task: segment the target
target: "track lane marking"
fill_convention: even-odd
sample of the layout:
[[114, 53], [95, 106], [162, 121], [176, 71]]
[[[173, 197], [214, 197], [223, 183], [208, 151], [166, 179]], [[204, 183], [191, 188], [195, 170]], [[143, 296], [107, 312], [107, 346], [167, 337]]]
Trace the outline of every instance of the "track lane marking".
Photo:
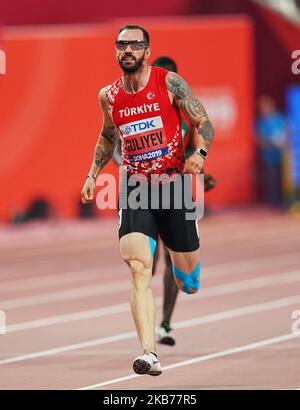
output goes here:
[[[180, 367], [187, 366], [206, 361], [230, 355], [244, 352], [250, 350], [267, 346], [289, 340], [300, 336], [289, 334], [280, 336], [271, 338], [244, 345], [238, 346], [234, 348], [215, 353], [210, 354], [183, 361], [170, 365], [163, 367], [163, 371], [168, 371]], [[135, 374], [131, 374], [126, 376], [87, 386], [76, 389], [77, 390], [89, 390], [97, 388], [106, 386], [120, 382], [137, 378], [142, 376]]]
[[[204, 324], [211, 323], [243, 316], [256, 313], [268, 311], [275, 309], [294, 305], [300, 303], [300, 295], [296, 296], [275, 300], [259, 304], [245, 306], [241, 308], [233, 309], [222, 312], [185, 320], [180, 322], [174, 323], [172, 327], [179, 329], [191, 327]], [[90, 347], [97, 346], [109, 343], [132, 339], [137, 337], [136, 332], [132, 331], [102, 338], [74, 344], [62, 346], [55, 348], [33, 353], [13, 357], [6, 359], [0, 360], [0, 365], [24, 361], [56, 354], [80, 349]]]
[[[226, 295], [229, 294], [256, 289], [264, 288], [270, 286], [275, 286], [292, 283], [300, 281], [300, 270], [295, 270], [297, 271], [288, 272], [283, 275], [278, 274], [261, 277], [214, 286], [206, 288], [193, 296], [180, 294], [178, 298], [178, 303], [191, 302], [200, 299]], [[76, 312], [39, 319], [8, 325], [6, 327], [7, 334], [10, 333], [33, 329], [66, 323], [70, 323], [82, 320], [92, 319], [102, 317], [128, 312], [130, 311], [130, 305], [127, 301], [126, 303], [117, 304], [89, 310]], [[163, 302], [163, 297], [156, 297], [156, 306], [161, 306]], [[4, 309], [2, 304], [0, 304], [0, 309]]]

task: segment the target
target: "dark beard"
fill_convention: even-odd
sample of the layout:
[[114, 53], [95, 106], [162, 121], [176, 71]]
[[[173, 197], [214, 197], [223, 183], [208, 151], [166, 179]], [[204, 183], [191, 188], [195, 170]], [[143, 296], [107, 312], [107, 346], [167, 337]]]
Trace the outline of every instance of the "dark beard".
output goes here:
[[136, 60], [134, 65], [130, 67], [128, 67], [121, 61], [123, 60], [118, 60], [119, 64], [121, 68], [125, 73], [130, 74], [134, 73], [139, 70], [139, 68], [142, 66], [143, 60], [144, 62], [145, 50], [144, 53], [140, 58]]

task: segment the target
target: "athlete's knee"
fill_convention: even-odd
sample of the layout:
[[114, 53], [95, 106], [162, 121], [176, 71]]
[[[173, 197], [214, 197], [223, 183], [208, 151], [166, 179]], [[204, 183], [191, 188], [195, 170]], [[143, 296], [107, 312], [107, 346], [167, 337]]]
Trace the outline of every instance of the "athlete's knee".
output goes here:
[[127, 262], [130, 269], [132, 282], [133, 287], [137, 289], [144, 289], [149, 288], [151, 280], [151, 264], [149, 263], [145, 263], [144, 261], [136, 259], [132, 259]]
[[156, 242], [153, 238], [148, 237], [146, 241], [144, 237], [138, 239], [140, 240], [136, 240], [136, 238], [126, 238], [126, 241], [122, 238], [120, 242], [120, 249], [122, 258], [125, 263], [129, 266], [131, 270], [136, 271], [145, 268], [147, 269], [152, 267], [154, 252], [155, 254]]
[[200, 289], [200, 261], [198, 261], [194, 269], [191, 273], [187, 273], [180, 271], [175, 265], [173, 268], [173, 272], [175, 279], [177, 285], [179, 289], [185, 293], [189, 294], [193, 294], [199, 291]]

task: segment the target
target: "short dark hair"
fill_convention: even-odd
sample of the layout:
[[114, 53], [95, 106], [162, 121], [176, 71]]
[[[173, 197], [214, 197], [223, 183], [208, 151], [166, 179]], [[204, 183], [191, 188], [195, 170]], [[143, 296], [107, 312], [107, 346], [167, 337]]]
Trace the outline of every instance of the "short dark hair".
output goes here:
[[150, 38], [149, 34], [144, 27], [142, 27], [138, 25], [126, 25], [119, 29], [119, 34], [124, 30], [137, 30], [137, 29], [142, 31], [143, 33], [143, 39], [149, 46], [150, 42]]
[[177, 65], [175, 61], [171, 58], [167, 56], [160, 56], [153, 61], [152, 66], [154, 66], [161, 67], [173, 72], [177, 73]]

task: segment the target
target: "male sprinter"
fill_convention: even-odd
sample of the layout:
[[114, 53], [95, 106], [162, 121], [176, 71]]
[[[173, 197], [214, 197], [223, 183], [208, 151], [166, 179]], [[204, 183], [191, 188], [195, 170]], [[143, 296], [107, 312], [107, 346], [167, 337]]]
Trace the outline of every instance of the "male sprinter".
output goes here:
[[[92, 202], [94, 195], [96, 177], [112, 157], [119, 134], [122, 141], [122, 154], [123, 164], [129, 176], [144, 176], [148, 178], [154, 174], [181, 175], [188, 173], [197, 174], [201, 172], [208, 151], [212, 142], [214, 133], [212, 125], [203, 106], [193, 94], [189, 86], [179, 75], [157, 67], [152, 67], [147, 64], [150, 54], [150, 41], [148, 32], [140, 26], [126, 25], [120, 29], [115, 45], [116, 49], [116, 57], [122, 70], [122, 77], [99, 92], [100, 105], [103, 111], [103, 126], [94, 153], [94, 159], [82, 190], [82, 203]], [[120, 210], [120, 226], [119, 231], [121, 256], [129, 267], [132, 277], [131, 308], [136, 328], [144, 353], [133, 361], [133, 370], [139, 374], [160, 375], [162, 370], [156, 352], [154, 328], [155, 320], [155, 305], [150, 285], [151, 281], [153, 257], [157, 239], [159, 234], [170, 253], [175, 280], [179, 288], [186, 293], [191, 294], [199, 290], [200, 261], [199, 240], [195, 220], [186, 220], [186, 209], [157, 210], [128, 207]], [[181, 132], [180, 109], [198, 129], [198, 139], [196, 151], [184, 162]]]
[[[163, 281], [164, 288], [163, 297], [163, 316], [160, 327], [157, 329], [156, 336], [156, 341], [161, 344], [172, 346], [176, 344], [170, 324], [177, 298], [178, 292], [179, 291], [176, 283], [173, 277], [173, 272], [171, 259], [168, 251], [164, 246], [163, 253], [165, 265]], [[195, 127], [181, 112], [182, 141], [185, 160], [195, 151], [195, 146], [194, 142], [195, 138]], [[157, 67], [161, 67], [169, 71], [177, 72], [177, 64], [170, 56], [160, 56], [153, 61], [151, 65]], [[118, 166], [122, 166], [121, 140], [120, 138], [114, 151], [113, 159]], [[215, 179], [211, 176], [207, 174], [204, 174], [204, 187], [205, 193], [215, 187]], [[153, 260], [152, 274], [154, 275], [157, 270], [157, 264], [159, 257], [159, 247], [157, 244]]]

